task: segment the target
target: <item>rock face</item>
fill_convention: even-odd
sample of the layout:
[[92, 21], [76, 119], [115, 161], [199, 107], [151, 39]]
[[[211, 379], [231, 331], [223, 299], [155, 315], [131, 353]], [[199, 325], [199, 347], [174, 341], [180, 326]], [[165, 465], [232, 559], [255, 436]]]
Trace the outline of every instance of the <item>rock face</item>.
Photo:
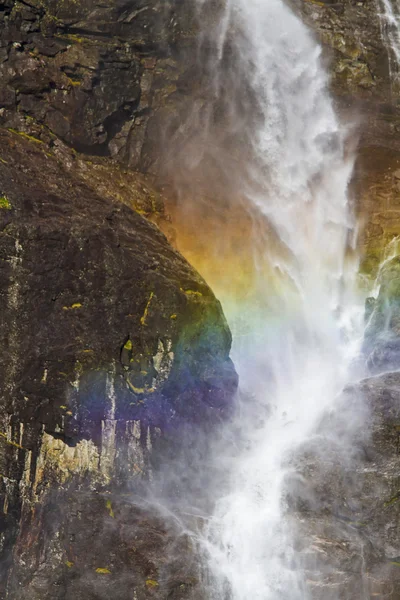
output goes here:
[[354, 132], [358, 139], [358, 156], [354, 181], [354, 190], [358, 203], [358, 209], [363, 219], [363, 254], [362, 271], [368, 276], [375, 276], [386, 246], [392, 238], [400, 233], [399, 204], [400, 130], [399, 89], [397, 74], [399, 70], [387, 39], [387, 23], [378, 16], [384, 13], [383, 3], [366, 0], [359, 2], [340, 0], [336, 2], [316, 2], [312, 0], [304, 0], [294, 4], [319, 37], [330, 60], [329, 70], [332, 78], [332, 88], [342, 111], [356, 127]]
[[[363, 1], [316, 2], [305, 0], [293, 4], [319, 37], [329, 60], [332, 88], [340, 111], [352, 123], [356, 122], [356, 130], [350, 128], [349, 145], [358, 136], [358, 153], [353, 188], [362, 222], [362, 240], [363, 256], [361, 271], [367, 278], [369, 288], [375, 279], [377, 298], [368, 299], [366, 309], [365, 359], [371, 376], [346, 391], [343, 403], [321, 428], [321, 436], [317, 443], [306, 449], [298, 458], [313, 489], [294, 491], [291, 503], [303, 545], [300, 551], [314, 598], [328, 600], [374, 597], [389, 600], [400, 600], [400, 551], [398, 473], [399, 457], [399, 348], [399, 263], [396, 236], [400, 234], [399, 191], [400, 141], [399, 134], [399, 89], [394, 75], [398, 70], [386, 40], [385, 23], [378, 18], [383, 9], [382, 3]], [[353, 437], [347, 440], [344, 433], [353, 422]], [[333, 440], [329, 431], [336, 431], [340, 434]]]
[[[193, 441], [229, 414], [238, 380], [229, 357], [231, 337], [220, 305], [204, 281], [169, 243], [156, 224], [174, 238], [162, 195], [145, 175], [131, 169], [148, 168], [159, 158], [159, 126], [185, 99], [183, 74], [191, 67], [184, 59], [195, 37], [192, 3], [121, 0], [111, 2], [85, 1], [0, 1], [0, 267], [2, 406], [0, 413], [0, 597], [12, 599], [144, 598], [149, 597], [188, 598], [197, 594], [199, 568], [188, 560], [191, 545], [183, 527], [144, 499], [145, 483], [160, 478], [164, 496], [179, 496], [183, 479], [167, 481], [166, 465], [177, 460], [193, 469], [202, 445]], [[201, 486], [200, 475], [187, 490]]]
[[[169, 570], [162, 551], [163, 544], [186, 544], [181, 531], [164, 520], [163, 529], [150, 509], [134, 510], [132, 496], [123, 497], [123, 492], [137, 493], [142, 479], [148, 479], [154, 466], [179, 452], [179, 444], [186, 436], [228, 415], [237, 381], [229, 356], [231, 337], [220, 306], [205, 282], [170, 245], [158, 228], [122, 202], [96, 193], [96, 188], [107, 185], [101, 177], [101, 165], [90, 166], [99, 177], [90, 188], [73, 163], [79, 160], [72, 153], [52, 154], [46, 145], [26, 135], [2, 131], [0, 170], [1, 337], [2, 401], [0, 439], [2, 528], [0, 589], [3, 598], [107, 598], [115, 584], [112, 597], [124, 599], [134, 580], [136, 598], [163, 595], [166, 587], [193, 586], [193, 574], [171, 565], [171, 582], [158, 583], [160, 572]], [[109, 491], [119, 489], [119, 500], [113, 501]], [[128, 536], [139, 540], [135, 550]], [[144, 207], [149, 189], [144, 188]], [[113, 519], [121, 510], [121, 520]]]
[[396, 371], [400, 363], [400, 310], [400, 258], [396, 256], [382, 263], [377, 279], [379, 287], [379, 292], [376, 298], [369, 298], [367, 302], [367, 323], [364, 342], [364, 351], [367, 356], [367, 362], [370, 372]]
[[[399, 449], [399, 416], [398, 393], [400, 382], [399, 373], [393, 373], [366, 379], [346, 391], [338, 411], [328, 416], [321, 425], [318, 437], [310, 442], [297, 457], [298, 465], [306, 476], [305, 480], [298, 479], [291, 486], [292, 491], [289, 501], [294, 519], [293, 527], [299, 532], [298, 550], [302, 564], [305, 569], [312, 598], [330, 600], [337, 599], [350, 600], [355, 598], [378, 597], [387, 600], [400, 599], [399, 522], [398, 457]], [[354, 424], [351, 440], [345, 437], [351, 420]], [[303, 481], [309, 481], [310, 487], [303, 487]]]
[[[203, 280], [169, 244], [157, 225], [174, 241], [162, 191], [154, 187], [149, 172], [167, 175], [181, 163], [180, 183], [190, 189], [184, 173], [187, 162], [196, 162], [198, 147], [190, 147], [191, 127], [202, 128], [190, 112], [207, 117], [210, 88], [207, 67], [212, 50], [205, 35], [203, 70], [195, 64], [198, 24], [192, 1], [96, 0], [0, 0], [0, 269], [1, 334], [0, 489], [0, 596], [10, 600], [194, 599], [204, 597], [193, 547], [183, 524], [170, 517], [144, 495], [144, 483], [162, 473], [167, 463], [183, 457], [196, 473], [194, 456], [202, 447], [193, 443], [200, 429], [207, 430], [229, 414], [237, 379], [229, 357], [230, 335], [219, 304]], [[312, 507], [296, 493], [289, 499], [306, 547], [300, 548], [316, 598], [352, 600], [369, 595], [387, 600], [400, 600], [398, 509], [398, 376], [389, 374], [372, 377], [347, 393], [348, 405], [356, 404], [360, 391], [368, 400], [368, 431], [355, 433], [352, 461], [345, 462], [343, 449], [325, 455], [305, 448], [308, 468], [315, 471]], [[400, 90], [391, 83], [389, 54], [375, 2], [298, 0], [291, 3], [318, 35], [330, 60], [332, 86], [340, 111], [352, 121], [361, 113], [363, 121], [349, 131], [349, 145], [359, 135], [359, 154], [353, 186], [365, 223], [363, 273], [374, 278], [388, 242], [400, 232], [399, 205], [400, 177]], [[370, 303], [365, 350], [374, 373], [399, 368], [397, 259], [380, 274], [381, 290], [376, 303]], [[222, 95], [212, 120], [215, 136], [230, 158], [228, 176], [220, 177], [218, 152], [209, 154], [212, 193], [234, 194], [236, 178], [244, 176], [240, 162], [252, 144], [224, 138], [224, 112], [230, 100]], [[174, 479], [159, 482], [166, 494], [195, 493], [202, 485], [201, 475], [192, 482]], [[253, 119], [251, 91], [241, 90], [236, 118]], [[204, 32], [215, 26], [221, 3], [215, 0], [201, 16]], [[239, 203], [230, 219], [241, 224], [231, 251], [237, 261], [245, 214]], [[314, 565], [324, 565], [323, 577]], [[225, 219], [223, 206], [217, 219]]]
[[1, 35], [0, 76], [3, 84], [0, 99], [1, 122], [5, 127], [29, 128], [36, 124], [44, 132], [51, 132], [76, 149], [95, 155], [111, 155], [135, 168], [144, 162], [143, 147], [146, 137], [149, 144], [150, 136], [146, 132], [156, 111], [162, 111], [167, 97], [177, 93], [176, 83], [183, 68], [174, 57], [177, 52], [184, 53], [185, 47], [193, 36], [193, 7], [192, 3], [150, 1], [150, 2], [118, 0], [105, 4], [96, 0], [74, 1], [33, 0], [28, 2], [5, 0], [1, 6]]

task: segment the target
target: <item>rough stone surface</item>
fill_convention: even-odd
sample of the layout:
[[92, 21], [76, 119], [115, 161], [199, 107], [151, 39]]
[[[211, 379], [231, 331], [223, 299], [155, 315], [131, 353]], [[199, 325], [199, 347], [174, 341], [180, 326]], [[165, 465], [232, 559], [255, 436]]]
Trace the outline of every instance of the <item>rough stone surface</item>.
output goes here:
[[0, 596], [15, 600], [127, 598], [193, 598], [198, 587], [198, 564], [193, 564], [185, 528], [142, 498], [151, 479], [162, 488], [163, 497], [201, 489], [202, 474], [189, 483], [186, 473], [170, 480], [165, 467], [178, 461], [194, 474], [204, 446], [197, 438], [228, 416], [238, 381], [229, 357], [231, 337], [219, 304], [203, 280], [168, 243], [158, 225], [173, 243], [174, 234], [161, 191], [139, 170], [156, 170], [160, 152], [160, 133], [171, 120], [176, 129], [181, 106], [189, 101], [191, 90], [186, 73], [190, 72], [196, 33], [192, 3], [131, 0], [100, 1], [6, 0], [0, 2], [0, 240], [1, 365], [0, 458]]
[[362, 245], [363, 251], [362, 272], [369, 277], [375, 276], [386, 247], [392, 238], [400, 234], [398, 170], [400, 166], [400, 88], [398, 84], [398, 67], [388, 43], [384, 22], [379, 18], [379, 12], [383, 13], [383, 3], [372, 0], [357, 1], [351, 0], [339, 0], [335, 2], [320, 2], [312, 0], [303, 0], [293, 3], [322, 42], [328, 61], [333, 90], [342, 113], [352, 124], [353, 135], [358, 139], [358, 155], [354, 180], [354, 195], [357, 199], [359, 212], [362, 218]]
[[[294, 526], [300, 534], [298, 551], [307, 573], [307, 582], [311, 589], [313, 598], [326, 600], [377, 597], [387, 600], [398, 600], [400, 596], [400, 580], [399, 481], [398, 474], [399, 452], [399, 406], [398, 399], [400, 380], [399, 373], [390, 373], [369, 378], [346, 390], [343, 400], [338, 409], [321, 424], [318, 438], [311, 441], [296, 458], [311, 487], [305, 488], [297, 479], [297, 486], [292, 484], [292, 493], [289, 502], [293, 512]], [[351, 439], [346, 438], [350, 418], [354, 423]]]
[[[121, 549], [120, 533], [102, 523], [111, 490], [137, 490], [141, 480], [150, 478], [153, 467], [177, 455], [187, 433], [194, 439], [196, 429], [208, 428], [229, 413], [237, 379], [229, 358], [230, 334], [219, 303], [203, 280], [169, 244], [159, 229], [131, 208], [105, 192], [106, 181], [102, 169], [113, 171], [101, 164], [73, 166], [76, 156], [56, 146], [51, 154], [47, 145], [25, 135], [0, 131], [0, 244], [1, 362], [0, 473], [0, 504], [3, 508], [1, 548], [1, 595], [8, 591], [7, 598], [106, 598], [109, 588], [99, 581], [121, 579], [121, 599], [134, 578], [138, 583], [137, 597], [158, 596], [158, 584], [145, 584], [159, 573], [158, 559], [147, 554], [157, 552], [148, 539], [154, 529], [166, 545], [173, 542], [153, 525], [149, 509], [143, 522], [136, 511], [122, 519], [131, 519], [133, 533], [140, 519], [139, 543], [146, 546], [131, 572]], [[133, 196], [142, 188], [142, 206], [152, 190], [138, 179]], [[126, 516], [134, 501], [129, 499], [120, 508]], [[85, 168], [97, 173], [91, 185]], [[179, 585], [190, 585], [190, 577], [182, 575]], [[83, 560], [84, 567], [66, 565]], [[89, 544], [92, 558], [79, 536]], [[97, 571], [106, 567], [113, 575]]]
[[[143, 498], [144, 486], [179, 456], [189, 463], [202, 447], [195, 441], [199, 421], [206, 430], [228, 414], [237, 379], [229, 359], [230, 335], [218, 303], [203, 280], [167, 242], [155, 223], [174, 241], [174, 233], [164, 204], [171, 199], [155, 188], [148, 173], [172, 175], [189, 192], [193, 175], [185, 179], [186, 165], [201, 164], [202, 148], [190, 143], [193, 130], [211, 122], [217, 146], [204, 170], [212, 183], [198, 194], [229, 197], [243, 171], [251, 143], [227, 137], [224, 119], [234, 81], [223, 81], [221, 99], [210, 119], [209, 57], [212, 63], [212, 30], [222, 3], [208, 2], [200, 21], [203, 29], [202, 68], [196, 66], [198, 25], [191, 2], [147, 0], [23, 0], [0, 0], [0, 332], [1, 336], [0, 489], [0, 596], [12, 600], [192, 599], [205, 597], [196, 552], [183, 524]], [[368, 597], [400, 600], [398, 453], [398, 375], [388, 374], [370, 378], [348, 392], [348, 407], [366, 397], [369, 428], [354, 434], [352, 462], [334, 442], [326, 454], [305, 447], [306, 466], [313, 472], [313, 504], [294, 491], [288, 502], [306, 545], [299, 549], [317, 598], [351, 600]], [[391, 60], [374, 0], [293, 0], [292, 4], [322, 42], [339, 111], [351, 122], [349, 146], [358, 138], [358, 157], [353, 187], [364, 220], [362, 272], [374, 279], [388, 243], [400, 233], [400, 90], [390, 81]], [[369, 302], [365, 350], [371, 370], [378, 372], [399, 367], [397, 261], [379, 274], [380, 293], [376, 302]], [[174, 497], [201, 490], [203, 476], [192, 466], [195, 482], [183, 477], [159, 482]], [[251, 91], [241, 89], [233, 119], [253, 120]], [[243, 224], [240, 204], [230, 218]], [[241, 229], [231, 249], [237, 261]], [[225, 222], [224, 205], [211, 218]], [[235, 61], [234, 42], [224, 60]], [[228, 165], [228, 176], [218, 167]]]
[[194, 37], [192, 3], [122, 0], [104, 3], [93, 0], [75, 1], [31, 0], [27, 3], [11, 0], [6, 0], [1, 4], [0, 25], [0, 75], [2, 83], [0, 98], [1, 123], [7, 127], [28, 128], [35, 124], [52, 133], [78, 150], [92, 154], [114, 156], [133, 167], [140, 165], [148, 122], [157, 110], [161, 110], [166, 98], [176, 92], [176, 80], [183, 69], [176, 59]]

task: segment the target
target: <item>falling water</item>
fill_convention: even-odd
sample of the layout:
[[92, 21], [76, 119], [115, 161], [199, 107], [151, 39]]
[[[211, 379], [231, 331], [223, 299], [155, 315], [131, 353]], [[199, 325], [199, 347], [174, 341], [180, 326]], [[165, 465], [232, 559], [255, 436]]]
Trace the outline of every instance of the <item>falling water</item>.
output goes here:
[[[354, 290], [357, 267], [354, 250], [355, 224], [348, 198], [348, 186], [353, 166], [352, 153], [346, 153], [346, 130], [339, 122], [329, 93], [327, 76], [321, 63], [321, 49], [302, 22], [282, 0], [229, 0], [219, 28], [214, 68], [214, 82], [222, 75], [224, 49], [233, 39], [239, 58], [234, 64], [236, 82], [252, 91], [255, 118], [251, 138], [251, 157], [240, 192], [244, 203], [258, 224], [257, 233], [264, 241], [254, 254], [254, 268], [258, 275], [248, 300], [240, 308], [240, 323], [244, 324], [244, 335], [236, 335], [239, 309], [228, 290], [215, 286], [234, 333], [233, 358], [247, 399], [241, 406], [237, 418], [216, 450], [216, 459], [227, 477], [208, 528], [201, 541], [206, 551], [212, 584], [210, 598], [239, 600], [294, 600], [308, 598], [307, 585], [296, 547], [296, 529], [285, 501], [288, 478], [296, 469], [293, 459], [304, 443], [312, 439], [326, 411], [333, 409], [352, 376], [353, 363], [358, 351], [361, 331], [361, 312]], [[271, 275], [266, 279], [264, 269], [257, 264], [263, 261], [268, 263]], [[222, 86], [215, 84], [216, 94], [221, 93]], [[234, 444], [224, 442], [230, 434]]]
[[382, 9], [379, 15], [381, 23], [382, 33], [388, 48], [389, 66], [391, 79], [395, 82], [398, 78], [399, 74], [400, 56], [400, 8], [398, 0], [381, 0], [381, 7]]

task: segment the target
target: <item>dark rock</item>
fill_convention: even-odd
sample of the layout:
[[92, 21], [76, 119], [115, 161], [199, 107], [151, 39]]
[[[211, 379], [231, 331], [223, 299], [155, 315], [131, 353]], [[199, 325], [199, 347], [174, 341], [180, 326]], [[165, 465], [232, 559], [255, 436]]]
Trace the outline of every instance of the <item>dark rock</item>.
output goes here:
[[[193, 171], [186, 169], [198, 149], [191, 136], [210, 110], [209, 35], [199, 69], [196, 63], [197, 24], [189, 1], [100, 0], [0, 0], [0, 123], [21, 133], [1, 133], [0, 172], [0, 274], [1, 394], [3, 406], [0, 416], [0, 504], [4, 510], [0, 526], [0, 596], [15, 600], [134, 598], [203, 598], [193, 545], [178, 523], [142, 501], [143, 483], [179, 458], [192, 462], [201, 445], [195, 441], [200, 422], [205, 429], [228, 415], [237, 379], [228, 357], [230, 338], [219, 304], [198, 274], [169, 246], [160, 231], [131, 209], [170, 229], [161, 197], [144, 177], [116, 166], [110, 157], [134, 170], [175, 175], [192, 194]], [[346, 448], [304, 448], [305, 468], [314, 469], [312, 499], [290, 489], [287, 500], [298, 518], [300, 551], [317, 599], [353, 599], [362, 596], [399, 600], [398, 412], [397, 405], [399, 383], [395, 375], [369, 379], [347, 393], [348, 406], [362, 393], [369, 401], [368, 431], [355, 433], [351, 457]], [[332, 88], [343, 116], [363, 115], [358, 163], [352, 188], [366, 217], [364, 273], [375, 275], [386, 243], [400, 233], [399, 204], [400, 125], [399, 90], [391, 85], [388, 58], [374, 1], [318, 2], [303, 0], [292, 3], [318, 34], [331, 61]], [[227, 198], [243, 174], [252, 140], [226, 138], [225, 115], [235, 89], [238, 115], [252, 128], [255, 104], [250, 91], [232, 86], [228, 70], [212, 120], [228, 173], [224, 175], [214, 154], [204, 170]], [[370, 305], [365, 351], [370, 369], [377, 372], [399, 367], [397, 291], [383, 288], [376, 302]], [[202, 479], [195, 470], [194, 483], [185, 471], [164, 486], [175, 495], [201, 489]], [[204, 32], [212, 32], [221, 3], [207, 3], [201, 18]], [[232, 67], [238, 49], [230, 42], [225, 60]], [[88, 155], [86, 161], [59, 142]]]
[[[29, 535], [22, 536], [17, 548], [17, 559], [10, 584], [15, 600], [25, 599], [27, 594], [34, 600], [49, 600], [53, 598], [61, 598], [71, 600], [105, 600], [111, 598], [118, 600], [134, 597], [139, 599], [175, 597], [179, 589], [186, 599], [200, 598], [199, 589], [199, 567], [187, 557], [193, 552], [193, 544], [187, 534], [183, 525], [161, 513], [148, 503], [136, 504], [135, 497], [129, 494], [117, 494], [69, 491], [65, 494], [51, 493], [45, 506], [41, 505], [33, 512], [24, 516], [22, 530], [29, 531]], [[34, 560], [38, 552], [37, 543], [46, 553], [46, 558], [38, 568]]]
[[[154, 464], [163, 464], [162, 450], [168, 438], [168, 459], [181, 452], [186, 437], [211, 428], [230, 413], [237, 380], [229, 355], [231, 339], [220, 305], [202, 279], [170, 245], [158, 228], [121, 202], [100, 196], [79, 175], [79, 159], [67, 153], [66, 166], [40, 140], [29, 135], [1, 131], [0, 179], [2, 228], [0, 236], [0, 336], [3, 350], [0, 354], [2, 410], [0, 416], [0, 498], [6, 518], [1, 560], [2, 595], [8, 579], [8, 598], [102, 598], [110, 592], [95, 569], [108, 567], [122, 586], [112, 597], [123, 598], [133, 579], [138, 583], [138, 598], [166, 593], [164, 587], [145, 583], [161, 567], [147, 566], [155, 549], [151, 536], [159, 525], [144, 525], [138, 534], [140, 544], [149, 544], [141, 559], [121, 551], [120, 526], [111, 521], [112, 535], [99, 512], [90, 506], [106, 506], [104, 498], [111, 490], [138, 490]], [[84, 529], [80, 530], [82, 510], [90, 512]], [[78, 571], [64, 562], [87, 561]], [[190, 576], [184, 578], [170, 585], [192, 585]], [[79, 534], [86, 540], [71, 545], [68, 540]], [[71, 559], [69, 553], [74, 546], [82, 558]], [[135, 508], [129, 519], [142, 520]], [[14, 542], [12, 569], [9, 563]], [[107, 564], [94, 564], [102, 558]]]
[[0, 91], [0, 107], [10, 108], [14, 107], [16, 102], [15, 99], [15, 92], [13, 89], [7, 88], [2, 88]]
[[[3, 85], [14, 91], [17, 100], [15, 108], [48, 128], [63, 140], [83, 152], [102, 155], [112, 154], [134, 167], [140, 164], [148, 117], [144, 115], [144, 108], [155, 114], [159, 106], [152, 101], [152, 79], [150, 75], [158, 60], [169, 54], [173, 63], [190, 38], [195, 39], [195, 30], [193, 24], [193, 7], [179, 2], [149, 2], [117, 0], [107, 5], [96, 0], [54, 2], [50, 0], [26, 3], [10, 0], [4, 11], [5, 19], [0, 28], [0, 75]], [[13, 115], [6, 124], [12, 126]], [[165, 87], [170, 86], [170, 81], [165, 81]]]

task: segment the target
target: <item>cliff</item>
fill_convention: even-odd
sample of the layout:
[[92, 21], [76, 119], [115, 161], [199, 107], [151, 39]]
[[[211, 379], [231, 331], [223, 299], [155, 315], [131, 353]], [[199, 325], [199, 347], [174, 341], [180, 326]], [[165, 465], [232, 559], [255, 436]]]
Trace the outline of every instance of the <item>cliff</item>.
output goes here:
[[[162, 481], [166, 495], [197, 494], [205, 474], [195, 470], [202, 444], [193, 442], [230, 414], [238, 381], [229, 356], [231, 336], [219, 303], [203, 279], [172, 246], [176, 242], [201, 265], [193, 237], [200, 216], [205, 218], [203, 244], [218, 240], [220, 222], [230, 223], [234, 232], [229, 255], [241, 266], [242, 254], [237, 250], [243, 231], [251, 232], [253, 226], [239, 204], [230, 205], [248, 148], [247, 140], [223, 139], [228, 97], [212, 109], [214, 134], [220, 139], [232, 166], [227, 174], [220, 171], [217, 153], [197, 162], [197, 140], [192, 144], [193, 115], [206, 114], [213, 91], [206, 59], [199, 70], [196, 59], [199, 16], [186, 1], [99, 0], [4, 0], [0, 1], [0, 269], [1, 335], [0, 488], [0, 596], [12, 600], [78, 600], [167, 598], [174, 600], [204, 597], [196, 554], [184, 526], [143, 496], [146, 482], [156, 479], [179, 455], [195, 474], [192, 481]], [[316, 494], [323, 509], [314, 512], [295, 499], [293, 508], [313, 544], [307, 560], [323, 554], [331, 571], [315, 589], [315, 596], [329, 598], [352, 591], [356, 598], [362, 582], [370, 594], [389, 600], [399, 600], [397, 455], [398, 445], [397, 375], [378, 375], [384, 369], [398, 369], [397, 287], [387, 284], [376, 302], [365, 342], [370, 367], [377, 375], [359, 384], [370, 404], [369, 435], [357, 441], [357, 472], [316, 459]], [[400, 232], [399, 205], [400, 184], [399, 93], [391, 78], [388, 48], [374, 1], [301, 1], [293, 4], [321, 40], [332, 77], [332, 89], [340, 112], [351, 124], [348, 146], [359, 145], [352, 192], [364, 221], [362, 274], [374, 278], [389, 241]], [[194, 214], [184, 215], [178, 206], [176, 182], [197, 201]], [[202, 18], [203, 31], [212, 30], [220, 5], [216, 1]], [[251, 94], [243, 89], [239, 95], [244, 119], [251, 120]], [[386, 322], [388, 299], [393, 320], [382, 339], [382, 322]], [[397, 279], [396, 260], [381, 277]], [[213, 53], [206, 35], [203, 59]], [[355, 496], [352, 508], [345, 504], [350, 488]], [[188, 162], [195, 165], [189, 179], [184, 176]], [[243, 289], [240, 266], [235, 285]], [[230, 279], [230, 270], [212, 277]], [[358, 398], [358, 389], [348, 390], [349, 398]]]
[[[157, 224], [174, 237], [162, 195], [145, 175], [135, 171], [145, 160], [146, 131], [153, 115], [152, 98], [161, 109], [165, 97], [172, 94], [179, 67], [173, 55], [175, 45], [184, 47], [191, 35], [190, 15], [182, 14], [173, 3], [91, 2], [1, 2], [0, 183], [1, 352], [0, 499], [1, 508], [0, 595], [5, 598], [65, 598], [187, 597], [196, 586], [197, 568], [186, 559], [191, 544], [180, 526], [144, 499], [144, 485], [178, 457], [188, 466], [196, 460], [188, 445], [230, 413], [238, 380], [229, 357], [231, 338], [220, 304], [202, 278], [169, 243]], [[164, 493], [179, 494], [179, 485], [164, 483]]]
[[350, 124], [358, 145], [357, 152], [358, 156], [353, 184], [358, 211], [362, 218], [363, 258], [361, 269], [367, 276], [375, 276], [387, 244], [400, 233], [398, 172], [400, 164], [399, 159], [399, 103], [398, 68], [388, 37], [389, 26], [385, 17], [384, 6], [367, 0], [362, 2], [342, 1], [332, 3], [305, 0], [298, 8], [321, 41], [329, 61], [332, 89], [337, 99], [339, 109]]

